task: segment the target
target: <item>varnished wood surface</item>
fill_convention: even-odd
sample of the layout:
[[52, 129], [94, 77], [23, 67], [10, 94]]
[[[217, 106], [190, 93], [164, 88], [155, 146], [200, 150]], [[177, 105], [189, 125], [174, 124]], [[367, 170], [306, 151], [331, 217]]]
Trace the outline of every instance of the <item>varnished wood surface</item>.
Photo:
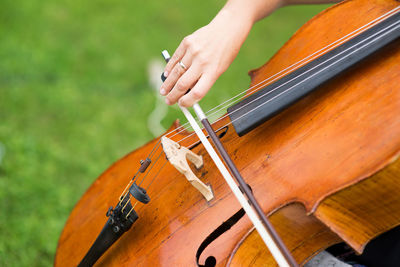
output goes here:
[[[296, 201], [306, 207], [303, 213], [298, 208], [290, 214], [302, 214], [297, 221], [315, 225], [324, 233], [328, 227], [331, 231], [329, 240], [318, 239], [313, 243], [312, 239], [299, 244], [320, 244], [320, 249], [337, 240], [337, 235], [346, 240], [357, 240], [349, 243], [359, 250], [372, 236], [398, 224], [393, 222], [398, 215], [379, 213], [383, 221], [390, 221], [390, 227], [384, 223], [376, 229], [367, 229], [375, 232], [354, 238], [360, 231], [343, 227], [343, 223], [332, 218], [342, 213], [345, 221], [364, 215], [352, 205], [346, 206], [349, 200], [346, 196], [340, 201], [329, 198], [334, 194], [366, 179], [386, 166], [398, 156], [400, 149], [400, 75], [399, 66], [400, 58], [399, 41], [393, 44], [343, 75], [337, 78], [244, 137], [238, 138], [231, 126], [222, 141], [266, 213], [273, 216], [275, 225], [293, 225], [290, 220], [282, 221], [288, 211], [281, 208]], [[138, 204], [136, 208], [140, 218], [134, 225], [98, 262], [97, 266], [195, 266], [195, 254], [202, 241], [225, 220], [240, 208], [238, 203], [225, 184], [201, 145], [192, 150], [204, 157], [204, 167], [195, 173], [206, 183], [211, 184], [216, 198], [208, 203], [204, 199], [179, 172], [167, 163], [148, 190], [152, 202], [146, 205]], [[115, 163], [96, 180], [77, 204], [69, 217], [59, 241], [55, 262], [55, 266], [76, 266], [91, 245], [106, 221], [105, 213], [110, 205], [115, 206], [121, 192], [139, 166], [139, 160], [145, 158], [157, 140], [153, 140]], [[309, 22], [263, 67], [252, 73], [252, 84], [257, 83], [373, 19], [400, 4], [395, 0], [353, 0], [335, 6]], [[202, 261], [209, 255], [215, 256], [219, 265], [226, 264], [237, 246], [251, 229], [250, 221], [245, 217], [206, 249]], [[314, 212], [324, 225], [304, 216]], [[183, 145], [188, 145], [196, 141], [194, 136], [186, 139]], [[166, 162], [163, 155], [157, 163], [156, 170]], [[188, 133], [176, 135], [173, 140], [178, 140]], [[215, 128], [229, 122], [224, 118]], [[347, 217], [346, 209], [351, 210], [354, 214]], [[308, 257], [317, 250], [313, 245]], [[294, 225], [304, 230], [303, 225]], [[375, 201], [368, 201], [373, 206]]]
[[[363, 247], [368, 241], [382, 233], [400, 224], [400, 199], [399, 195], [400, 189], [400, 159], [397, 160], [370, 177], [332, 195], [323, 200], [316, 210], [314, 215], [306, 215], [304, 208], [297, 204], [290, 204], [270, 216], [271, 222], [275, 225], [278, 232], [292, 252], [297, 262], [304, 264], [314, 255], [333, 244], [345, 241], [350, 244], [361, 253]], [[232, 253], [229, 266], [278, 266], [273, 260], [270, 253], [262, 248], [264, 244], [256, 231], [252, 230], [242, 241], [237, 244], [237, 250]], [[325, 226], [318, 218], [327, 224]], [[340, 237], [334, 233], [339, 233]]]
[[[313, 216], [307, 216], [304, 208], [301, 204], [295, 203], [284, 207], [270, 216], [271, 221], [298, 263], [302, 265], [319, 252], [332, 245], [341, 242], [341, 239], [327, 227]], [[228, 262], [228, 266], [278, 266], [272, 257], [268, 250], [264, 249], [265, 245], [261, 238], [255, 230], [251, 230], [248, 235], [243, 238], [237, 245]]]
[[369, 178], [341, 191], [338, 193], [324, 200], [318, 207], [314, 215], [322, 221], [335, 232], [339, 234], [341, 238], [361, 253], [365, 245], [368, 241], [400, 224], [400, 160], [399, 158], [395, 162], [386, 167], [381, 171]]

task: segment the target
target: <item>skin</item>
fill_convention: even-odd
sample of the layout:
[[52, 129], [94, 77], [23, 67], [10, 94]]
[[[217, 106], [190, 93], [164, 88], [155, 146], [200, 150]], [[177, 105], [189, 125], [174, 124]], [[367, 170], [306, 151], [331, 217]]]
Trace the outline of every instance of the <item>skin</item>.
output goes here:
[[[164, 96], [166, 104], [172, 105], [178, 102], [180, 106], [189, 107], [201, 100], [219, 77], [230, 66], [248, 35], [254, 23], [270, 14], [276, 9], [282, 6], [296, 4], [306, 4], [327, 3], [340, 2], [336, 0], [252, 0], [250, 6], [247, 0], [229, 0], [210, 23], [184, 38], [169, 61], [164, 70], [164, 74], [167, 78], [160, 89], [160, 94]], [[185, 65], [184, 69], [179, 63], [180, 61]], [[189, 93], [185, 94], [189, 89]]]

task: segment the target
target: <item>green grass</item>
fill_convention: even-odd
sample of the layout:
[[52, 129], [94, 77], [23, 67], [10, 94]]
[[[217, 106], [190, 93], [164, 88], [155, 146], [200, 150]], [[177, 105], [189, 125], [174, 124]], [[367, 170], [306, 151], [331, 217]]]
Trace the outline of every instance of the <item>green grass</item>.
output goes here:
[[[80, 197], [97, 176], [115, 161], [153, 137], [147, 127], [147, 117], [156, 103], [154, 92], [149, 85], [146, 70], [148, 62], [154, 58], [160, 58], [161, 49], [174, 50], [183, 37], [208, 22], [223, 5], [223, 1], [130, 1], [94, 0], [90, 1], [64, 0], [20, 1], [2, 0], [0, 11], [0, 266], [52, 266], [59, 235], [71, 210]], [[324, 7], [286, 7], [255, 26], [237, 59], [201, 104], [206, 110], [246, 88], [249, 83], [247, 71], [263, 64], [289, 37], [298, 27]], [[176, 117], [182, 117], [177, 108], [169, 108], [168, 115], [163, 121], [164, 127], [168, 127]]]

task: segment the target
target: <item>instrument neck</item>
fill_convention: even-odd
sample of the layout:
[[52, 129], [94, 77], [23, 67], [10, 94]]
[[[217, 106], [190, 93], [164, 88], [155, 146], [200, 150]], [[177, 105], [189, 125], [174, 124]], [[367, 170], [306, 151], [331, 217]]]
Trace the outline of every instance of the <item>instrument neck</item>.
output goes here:
[[335, 77], [372, 54], [400, 37], [400, 12], [398, 11], [394, 14], [365, 31], [294, 71], [273, 83], [256, 92], [228, 109], [228, 114], [238, 135], [242, 136], [249, 132], [286, 108], [310, 93], [329, 80]]

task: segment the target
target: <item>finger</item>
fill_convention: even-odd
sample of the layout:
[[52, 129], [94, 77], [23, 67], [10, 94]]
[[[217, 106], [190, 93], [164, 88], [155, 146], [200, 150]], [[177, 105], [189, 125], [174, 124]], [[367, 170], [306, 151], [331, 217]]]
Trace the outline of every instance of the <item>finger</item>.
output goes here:
[[188, 94], [182, 96], [179, 100], [179, 105], [183, 106], [184, 107], [190, 107], [201, 100], [206, 94], [210, 89], [216, 80], [216, 79], [213, 75], [203, 74]]
[[177, 63], [182, 59], [186, 52], [186, 45], [185, 38], [180, 44], [170, 59], [165, 67], [164, 72], [164, 76], [167, 77], [169, 76], [172, 70]]
[[166, 103], [170, 105], [174, 104], [175, 103], [185, 94], [186, 94], [189, 89], [195, 85], [201, 74], [200, 70], [198, 66], [191, 66], [191, 68], [186, 71], [180, 78], [176, 83], [172, 90], [171, 91], [166, 97]]
[[190, 55], [186, 54], [181, 61], [185, 67], [187, 69], [184, 69], [182, 65], [178, 64], [175, 64], [175, 65], [171, 72], [166, 79], [160, 89], [160, 94], [163, 95], [167, 95], [172, 89], [175, 85], [178, 80], [188, 69], [190, 67], [191, 59]]

